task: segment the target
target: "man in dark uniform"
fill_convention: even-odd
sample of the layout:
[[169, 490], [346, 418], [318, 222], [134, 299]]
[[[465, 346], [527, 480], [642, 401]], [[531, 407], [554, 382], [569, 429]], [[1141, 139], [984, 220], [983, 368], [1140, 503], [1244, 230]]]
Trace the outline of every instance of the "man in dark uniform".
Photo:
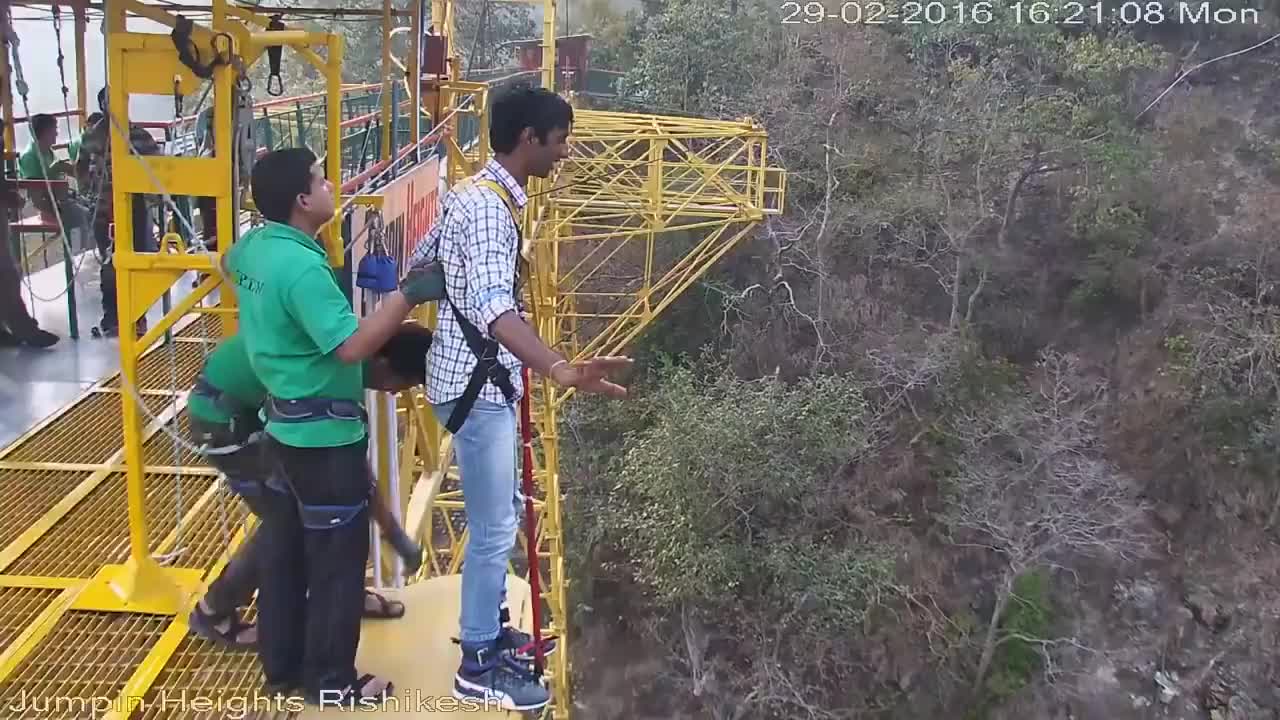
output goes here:
[[[80, 188], [97, 188], [97, 209], [94, 218], [93, 231], [101, 263], [100, 275], [102, 294], [103, 316], [98, 328], [104, 336], [115, 336], [118, 332], [118, 314], [113, 256], [114, 243], [111, 226], [114, 220], [111, 168], [110, 140], [113, 127], [108, 108], [108, 92], [105, 86], [98, 94], [98, 100], [103, 116], [84, 133], [75, 167]], [[133, 247], [135, 252], [154, 252], [157, 248], [153, 233], [145, 195], [134, 195], [132, 199], [132, 223]], [[140, 155], [157, 155], [161, 152], [158, 143], [145, 129], [129, 126], [129, 141]], [[142, 317], [134, 330], [140, 335], [146, 331], [146, 320]]]

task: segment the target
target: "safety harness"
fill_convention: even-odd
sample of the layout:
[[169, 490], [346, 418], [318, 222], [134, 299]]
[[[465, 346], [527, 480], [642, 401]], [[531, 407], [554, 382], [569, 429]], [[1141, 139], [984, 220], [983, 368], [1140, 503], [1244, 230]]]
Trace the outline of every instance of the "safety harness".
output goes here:
[[231, 417], [228, 423], [229, 435], [233, 440], [220, 446], [202, 448], [202, 452], [209, 455], [222, 455], [234, 453], [256, 442], [261, 438], [262, 426], [251, 409], [247, 408], [241, 403], [213, 385], [201, 374], [196, 379], [191, 394], [202, 397]]
[[[293, 424], [329, 420], [357, 420], [367, 424], [368, 414], [359, 403], [344, 399], [313, 397], [289, 400], [268, 396], [264, 405], [264, 412], [268, 422]], [[304, 528], [311, 530], [328, 530], [343, 526], [350, 522], [369, 505], [368, 497], [353, 505], [311, 505], [303, 502], [285, 472], [277, 472], [272, 477], [284, 483], [297, 504], [300, 521]]]
[[[202, 432], [196, 434], [196, 439], [200, 444], [200, 453], [209, 456], [225, 456], [244, 451], [261, 450], [259, 442], [263, 436], [263, 428], [254, 411], [211, 384], [202, 374], [197, 377], [191, 394], [202, 397], [230, 416], [226, 432]], [[261, 481], [254, 479], [245, 479], [228, 475], [227, 482], [233, 493], [244, 496], [258, 496], [261, 492]]]
[[[486, 339], [475, 325], [463, 316], [452, 301], [445, 298], [470, 350], [477, 359], [466, 388], [454, 407], [445, 425], [449, 432], [456, 435], [461, 428], [485, 384], [491, 382], [500, 390], [508, 403], [515, 402], [516, 391], [512, 383], [510, 370], [498, 361], [499, 344], [496, 339]], [[490, 179], [476, 178], [474, 184], [489, 188], [495, 191], [503, 201], [511, 215], [517, 236], [516, 250], [517, 270], [513, 283], [513, 290], [518, 298], [520, 250], [523, 242], [518, 215], [514, 203], [506, 189], [502, 184]], [[441, 215], [440, 222], [444, 222], [448, 212], [447, 207]]]
[[[232, 491], [241, 495], [259, 495], [263, 484], [275, 491], [292, 495], [298, 506], [300, 520], [305, 529], [324, 530], [342, 526], [352, 521], [369, 503], [368, 497], [354, 505], [309, 505], [302, 502], [293, 486], [283, 472], [275, 472], [263, 481], [228, 479]], [[264, 435], [260, 421], [240, 403], [210, 383], [202, 375], [197, 377], [192, 392], [205, 398], [231, 416], [229, 433], [234, 439], [217, 447], [207, 446], [216, 439], [210, 432], [199, 438], [206, 443], [201, 452], [209, 455], [224, 455], [251, 449]], [[264, 406], [266, 416], [269, 421], [288, 423], [306, 422], [329, 419], [360, 420], [367, 423], [367, 414], [359, 404], [348, 400], [319, 398], [307, 398], [299, 400], [283, 400], [268, 396]], [[245, 429], [242, 424], [254, 428], [242, 439]]]
[[268, 396], [265, 406], [265, 412], [268, 422], [295, 424], [323, 420], [356, 420], [368, 423], [368, 414], [359, 403], [350, 400], [316, 397], [288, 400]]

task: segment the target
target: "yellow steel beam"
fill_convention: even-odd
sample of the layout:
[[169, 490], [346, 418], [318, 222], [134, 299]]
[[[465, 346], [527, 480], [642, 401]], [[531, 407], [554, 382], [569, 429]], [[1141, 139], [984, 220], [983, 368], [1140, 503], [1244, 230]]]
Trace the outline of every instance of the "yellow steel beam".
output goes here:
[[67, 611], [79, 590], [78, 586], [72, 586], [61, 591], [52, 603], [46, 606], [0, 654], [0, 682], [6, 680], [18, 666], [40, 643], [49, 633], [62, 615]]
[[412, 143], [416, 149], [422, 137], [421, 119], [422, 65], [422, 38], [425, 26], [423, 15], [423, 4], [421, 0], [411, 0], [410, 43], [409, 74], [409, 96], [412, 115], [410, 119]]
[[94, 472], [104, 468], [104, 464], [96, 463], [75, 463], [32, 461], [0, 461], [0, 470], [39, 471], [60, 471], [83, 472]]
[[84, 579], [43, 576], [9, 575], [0, 575], [0, 587], [9, 588], [30, 588], [63, 590], [77, 588], [85, 583]]
[[[188, 628], [184, 618], [184, 613], [179, 613], [174, 621], [166, 629], [122, 688], [112, 704], [112, 710], [104, 716], [102, 720], [128, 720], [132, 715], [181, 642], [186, 637]], [[193, 599], [189, 604], [195, 603]]]
[[[341, 128], [338, 120], [341, 116], [342, 67], [344, 56], [344, 42], [341, 36], [331, 33], [327, 39], [326, 65], [321, 69], [326, 80], [326, 115], [328, 119], [326, 137], [326, 176], [337, 185], [341, 183]], [[341, 267], [344, 263], [344, 247], [341, 235], [342, 218], [336, 214], [321, 233], [330, 264], [335, 267]]]

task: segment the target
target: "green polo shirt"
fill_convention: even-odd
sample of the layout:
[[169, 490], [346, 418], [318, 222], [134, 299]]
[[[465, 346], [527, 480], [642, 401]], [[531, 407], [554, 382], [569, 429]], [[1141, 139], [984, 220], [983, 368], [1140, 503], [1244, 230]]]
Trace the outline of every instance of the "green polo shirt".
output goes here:
[[[59, 161], [53, 153], [43, 154], [36, 143], [32, 142], [26, 151], [21, 154], [18, 160], [18, 166], [19, 176], [23, 179], [45, 179], [47, 170]], [[51, 173], [48, 179], [55, 180], [62, 179], [66, 173], [59, 171]]]
[[[238, 333], [222, 342], [206, 357], [202, 372], [206, 382], [219, 390], [242, 407], [243, 413], [256, 415], [266, 399], [267, 391], [253, 371], [242, 336]], [[212, 423], [229, 423], [232, 419], [232, 414], [202, 395], [193, 393], [189, 396], [188, 411], [190, 416]]]
[[[285, 400], [308, 398], [341, 399], [363, 404], [362, 364], [344, 364], [333, 351], [356, 331], [358, 322], [318, 241], [289, 225], [270, 222], [250, 231], [226, 253], [228, 269], [236, 286], [240, 327], [252, 368], [271, 396]], [[266, 432], [284, 445], [296, 447], [335, 447], [354, 443], [366, 437], [366, 426], [362, 420], [328, 419], [297, 423], [266, 422]]]

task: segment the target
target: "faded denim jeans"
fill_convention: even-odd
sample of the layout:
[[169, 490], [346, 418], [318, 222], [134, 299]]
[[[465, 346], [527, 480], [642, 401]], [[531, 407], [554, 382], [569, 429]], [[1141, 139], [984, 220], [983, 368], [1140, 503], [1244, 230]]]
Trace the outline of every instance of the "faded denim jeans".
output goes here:
[[[500, 631], [500, 609], [505, 602], [508, 565], [517, 537], [519, 512], [524, 502], [517, 474], [517, 419], [515, 406], [498, 404], [479, 397], [453, 441], [464, 499], [464, 511], [470, 533], [462, 568], [460, 640], [469, 643], [487, 642], [497, 638]], [[444, 426], [456, 402], [432, 405], [438, 421]]]

